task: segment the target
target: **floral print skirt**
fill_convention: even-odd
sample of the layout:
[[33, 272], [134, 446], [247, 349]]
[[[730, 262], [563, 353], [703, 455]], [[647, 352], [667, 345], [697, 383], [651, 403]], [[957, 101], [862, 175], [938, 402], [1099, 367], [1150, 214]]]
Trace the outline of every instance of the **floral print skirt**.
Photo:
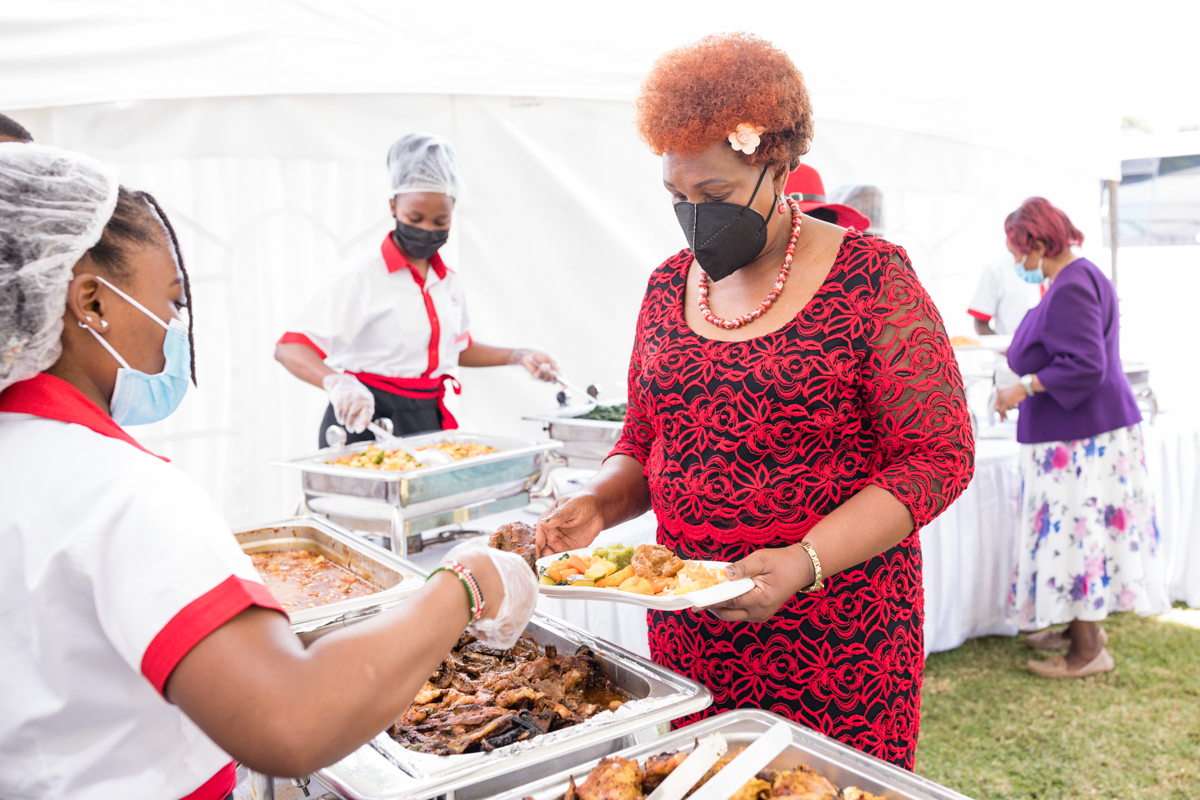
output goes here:
[[1153, 500], [1148, 484], [1141, 427], [1136, 425], [1077, 441], [1023, 445], [1020, 456], [1023, 484], [1021, 525], [1008, 606], [1009, 621], [1026, 631], [1075, 620], [1098, 621], [1115, 612], [1161, 613], [1169, 608], [1163, 578]]

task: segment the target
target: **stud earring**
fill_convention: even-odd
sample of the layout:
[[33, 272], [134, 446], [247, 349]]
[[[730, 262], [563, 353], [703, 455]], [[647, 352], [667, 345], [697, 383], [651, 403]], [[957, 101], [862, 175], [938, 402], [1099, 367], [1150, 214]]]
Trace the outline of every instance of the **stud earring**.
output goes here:
[[107, 329], [109, 327], [109, 323], [105, 320], [101, 320], [101, 326], [103, 329]]

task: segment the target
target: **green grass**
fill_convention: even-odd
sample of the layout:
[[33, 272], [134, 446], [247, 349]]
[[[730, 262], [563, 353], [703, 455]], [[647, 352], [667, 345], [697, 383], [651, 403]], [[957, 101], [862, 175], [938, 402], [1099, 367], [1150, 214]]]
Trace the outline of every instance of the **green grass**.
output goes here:
[[990, 637], [969, 641], [955, 651], [931, 655], [925, 670], [920, 738], [915, 772], [978, 800], [1101, 798], [1105, 800], [1197, 800], [1200, 796], [1200, 629], [1122, 613], [1104, 621], [1117, 669], [1108, 674], [1075, 680], [1047, 680], [1032, 675], [1023, 668], [1027, 660], [1046, 656], [1024, 646], [1024, 637]]

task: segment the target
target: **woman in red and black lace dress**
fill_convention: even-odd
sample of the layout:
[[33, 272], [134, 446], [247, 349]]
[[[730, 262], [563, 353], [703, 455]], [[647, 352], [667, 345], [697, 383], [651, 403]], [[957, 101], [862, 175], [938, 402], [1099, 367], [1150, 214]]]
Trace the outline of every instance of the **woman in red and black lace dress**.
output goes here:
[[672, 256], [653, 274], [641, 309], [629, 375], [629, 409], [622, 439], [599, 473], [581, 491], [561, 499], [538, 525], [542, 554], [587, 546], [599, 532], [653, 508], [659, 521], [657, 540], [687, 558], [733, 561], [732, 576], [754, 578], [754, 591], [710, 612], [649, 612], [650, 644], [655, 661], [704, 683], [716, 697], [712, 712], [750, 706], [778, 712], [880, 758], [911, 769], [917, 740], [923, 658], [920, 529], [957, 497], [973, 474], [973, 444], [959, 371], [940, 317], [900, 247], [805, 216], [782, 195], [788, 173], [807, 150], [812, 133], [811, 109], [801, 75], [784, 52], [750, 35], [713, 36], [662, 56], [643, 85], [637, 108], [640, 134], [663, 159], [664, 181], [691, 248]]

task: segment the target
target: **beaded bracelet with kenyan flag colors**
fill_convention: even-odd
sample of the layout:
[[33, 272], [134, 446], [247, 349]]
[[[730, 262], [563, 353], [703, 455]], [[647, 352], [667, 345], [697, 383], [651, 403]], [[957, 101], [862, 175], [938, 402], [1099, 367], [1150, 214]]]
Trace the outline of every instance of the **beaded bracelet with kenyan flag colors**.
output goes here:
[[432, 571], [428, 577], [427, 581], [440, 571], [450, 572], [460, 579], [466, 589], [470, 603], [471, 623], [482, 619], [485, 604], [483, 596], [478, 584], [471, 571], [463, 565], [457, 562], [446, 562]]

